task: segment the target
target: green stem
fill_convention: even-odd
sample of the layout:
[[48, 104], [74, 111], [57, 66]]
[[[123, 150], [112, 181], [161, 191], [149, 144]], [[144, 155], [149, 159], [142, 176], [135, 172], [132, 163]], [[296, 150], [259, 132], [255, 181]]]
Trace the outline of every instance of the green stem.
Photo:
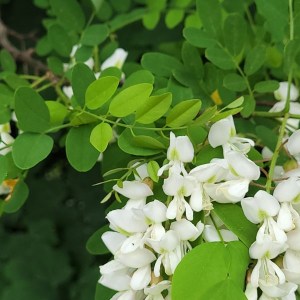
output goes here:
[[290, 28], [290, 40], [292, 41], [294, 38], [294, 23], [293, 8], [293, 0], [289, 0], [289, 12]]
[[84, 113], [102, 121], [108, 123], [118, 126], [131, 129], [138, 129], [152, 131], [168, 131], [185, 129], [188, 127], [186, 126], [178, 127], [166, 128], [144, 127], [134, 126], [133, 128], [133, 125], [128, 125], [121, 123], [120, 123], [117, 121], [110, 120], [102, 116], [100, 116], [84, 110], [77, 110], [78, 112], [83, 113]]
[[276, 164], [278, 158], [282, 143], [282, 140], [285, 133], [285, 128], [287, 121], [289, 117], [289, 113], [286, 113], [282, 121], [277, 142], [274, 153], [272, 157], [271, 163], [270, 166], [269, 173], [266, 184], [266, 191], [269, 193], [272, 187], [272, 181], [274, 176], [274, 172]]
[[45, 133], [49, 133], [62, 129], [74, 126], [70, 123], [67, 123], [62, 125], [54, 127], [53, 127], [47, 130]]
[[44, 85], [37, 89], [35, 90], [38, 92], [40, 92], [49, 88], [53, 86], [53, 83], [51, 82], [49, 83]]

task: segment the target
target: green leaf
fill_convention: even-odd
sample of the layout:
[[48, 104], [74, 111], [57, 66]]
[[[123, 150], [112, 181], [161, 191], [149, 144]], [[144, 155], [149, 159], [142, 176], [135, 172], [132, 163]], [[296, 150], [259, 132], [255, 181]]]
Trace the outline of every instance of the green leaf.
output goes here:
[[193, 124], [189, 126], [188, 127], [188, 135], [193, 144], [197, 145], [203, 143], [205, 140], [208, 134], [207, 130], [203, 128], [203, 127], [197, 124]]
[[233, 91], [237, 91], [239, 92], [244, 91], [247, 87], [247, 85], [245, 79], [241, 76], [235, 73], [229, 73], [224, 77], [223, 84], [226, 88]]
[[25, 202], [29, 194], [29, 190], [25, 182], [21, 180], [15, 185], [15, 186], [12, 194], [8, 201], [5, 202], [4, 207], [4, 212], [9, 213], [13, 213], [19, 210], [21, 207]]
[[14, 59], [11, 55], [6, 49], [2, 49], [0, 52], [0, 63], [2, 67], [3, 71], [5, 71], [12, 72], [12, 73], [16, 72], [16, 65]]
[[182, 65], [179, 60], [172, 56], [165, 54], [153, 52], [154, 53], [148, 53], [144, 54], [142, 58], [141, 63], [143, 67], [151, 72], [156, 75], [164, 77], [169, 77], [172, 75], [172, 71], [176, 69], [181, 69]]
[[8, 165], [7, 158], [4, 156], [0, 155], [0, 186], [1, 184], [6, 177], [8, 172]]
[[17, 137], [13, 144], [12, 149], [12, 155], [15, 163], [18, 168], [23, 169], [30, 169], [41, 161], [45, 159], [50, 153], [52, 149], [53, 145], [53, 140], [50, 136], [42, 134], [34, 133], [23, 133]]
[[214, 107], [209, 107], [193, 122], [196, 124], [204, 125], [211, 120], [211, 119], [217, 112], [217, 106], [212, 106]]
[[183, 30], [183, 35], [188, 42], [192, 45], [196, 47], [203, 48], [211, 47], [214, 46], [217, 42], [217, 40], [212, 36], [208, 33], [201, 29], [190, 27], [188, 27]]
[[116, 291], [110, 289], [102, 285], [97, 283], [96, 290], [95, 299], [93, 300], [108, 300], [112, 298], [115, 293], [116, 295]]
[[241, 14], [232, 14], [227, 17], [225, 21], [224, 28], [224, 37], [225, 45], [229, 52], [234, 56], [238, 56], [241, 52], [243, 50], [246, 38], [247, 28], [246, 23], [244, 19]]
[[53, 24], [55, 25], [51, 25], [48, 29], [48, 34], [49, 40], [54, 50], [60, 55], [64, 57], [69, 57], [70, 54], [72, 49], [72, 42], [68, 34], [63, 27], [57, 24]]
[[279, 88], [279, 82], [274, 80], [268, 80], [266, 81], [262, 81], [255, 84], [254, 89], [256, 92], [260, 93], [264, 93], [273, 92]]
[[60, 125], [63, 124], [64, 120], [68, 113], [68, 109], [65, 106], [58, 102], [54, 101], [47, 101], [45, 102], [48, 108], [50, 115], [50, 122], [51, 126], [55, 127]]
[[245, 216], [241, 207], [237, 204], [227, 204], [214, 203], [214, 212], [224, 223], [228, 229], [235, 233], [242, 242], [249, 248], [255, 240], [257, 231], [257, 226], [249, 221]]
[[211, 1], [203, 0], [198, 0], [196, 1], [197, 11], [199, 16], [202, 22], [203, 26], [209, 34], [213, 36], [214, 37], [218, 37], [221, 35], [222, 29], [222, 14], [220, 2], [217, 0], [209, 0]]
[[231, 115], [234, 115], [240, 112], [241, 110], [242, 112], [243, 107], [237, 107], [239, 108], [235, 108], [219, 113], [212, 118], [211, 117], [211, 122], [216, 122], [222, 119], [226, 118]]
[[255, 128], [255, 130], [257, 135], [261, 140], [264, 146], [266, 146], [272, 151], [274, 151], [275, 150], [278, 137], [276, 132], [266, 126], [260, 125]]
[[92, 3], [95, 9], [95, 12], [98, 12], [100, 9], [104, 1], [105, 0], [91, 0]]
[[138, 146], [135, 142], [134, 144], [134, 137], [130, 129], [125, 129], [121, 134], [118, 139], [118, 145], [120, 149], [126, 153], [139, 156], [150, 156], [161, 152], [161, 149], [152, 149]]
[[11, 118], [11, 109], [7, 106], [1, 106], [3, 104], [0, 104], [0, 120], [0, 124], [4, 124], [10, 122]]
[[165, 145], [155, 138], [150, 136], [143, 135], [133, 136], [132, 141], [133, 145], [134, 145], [141, 148], [154, 149], [161, 149], [161, 150], [166, 148]]
[[13, 92], [7, 85], [0, 83], [0, 102], [2, 106], [6, 105], [8, 106], [12, 104], [14, 100], [14, 94]]
[[90, 46], [94, 46], [98, 45], [103, 42], [107, 38], [109, 34], [109, 30], [107, 26], [103, 24], [99, 24], [95, 25], [91, 25], [85, 30], [84, 31], [82, 35], [81, 42], [84, 45]]
[[93, 72], [90, 69], [90, 68], [83, 63], [77, 63], [74, 67], [72, 71], [72, 77], [71, 79], [74, 95], [78, 103], [81, 107], [83, 107], [85, 102], [85, 97], [86, 91], [90, 84], [95, 80], [95, 76]]
[[259, 14], [263, 15], [266, 20], [266, 26], [271, 33], [274, 41], [281, 41], [284, 39], [286, 28], [288, 25], [289, 20], [288, 1], [274, 0], [271, 2], [267, 0], [255, 0]]
[[69, 30], [73, 30], [80, 31], [83, 27], [85, 23], [85, 17], [83, 11], [83, 10], [77, 1], [73, 0], [63, 0], [65, 1], [57, 0], [50, 0], [50, 4], [53, 10], [59, 21], [63, 26]]
[[201, 101], [197, 99], [192, 99], [194, 100], [187, 100], [180, 103], [175, 106], [169, 113], [166, 119], [166, 125], [170, 127], [179, 127], [188, 123], [192, 121], [196, 116], [198, 114], [201, 107]]
[[151, 30], [155, 28], [158, 23], [160, 19], [160, 12], [158, 11], [150, 11], [144, 15], [142, 20], [143, 24], [146, 29]]
[[90, 143], [100, 152], [104, 152], [113, 136], [113, 132], [111, 126], [107, 123], [101, 123], [94, 127], [91, 133], [90, 139]]
[[220, 46], [219, 45], [215, 45], [206, 49], [205, 54], [206, 57], [214, 64], [218, 67], [224, 70], [230, 70], [235, 68], [235, 64], [232, 58], [228, 52]]
[[249, 51], [246, 57], [245, 61], [244, 70], [246, 74], [248, 76], [253, 74], [260, 69], [263, 65], [265, 61], [266, 55], [266, 48], [263, 46], [257, 45], [259, 46], [257, 46]]
[[166, 93], [159, 95], [155, 96], [151, 96], [146, 102], [144, 102], [142, 106], [140, 106], [136, 113], [136, 121], [143, 124], [149, 124], [157, 120], [163, 116], [166, 113], [170, 106], [172, 102], [172, 94], [170, 93]]
[[239, 107], [244, 103], [244, 97], [242, 96], [240, 97], [229, 104], [223, 109], [231, 109]]
[[105, 245], [101, 238], [102, 234], [110, 230], [108, 225], [105, 225], [92, 234], [89, 238], [86, 244], [86, 248], [89, 253], [93, 255], [101, 255], [110, 253], [110, 252]]
[[150, 177], [154, 182], [158, 182], [159, 180], [159, 178], [157, 174], [160, 167], [158, 163], [155, 161], [150, 161], [149, 163], [148, 161], [147, 167], [147, 171]]
[[93, 125], [82, 125], [82, 126], [71, 128], [67, 135], [66, 140], [66, 152], [67, 158], [69, 162], [73, 168], [80, 172], [85, 172], [90, 170], [96, 163], [99, 156], [99, 152], [91, 145], [90, 141], [90, 137]]
[[201, 148], [196, 157], [196, 166], [208, 163], [210, 163], [211, 160], [215, 158], [223, 158], [223, 152], [221, 147], [212, 148], [210, 145], [206, 145]]
[[182, 20], [184, 16], [184, 10], [182, 9], [181, 9], [176, 8], [168, 10], [168, 11], [166, 15], [165, 21], [166, 25], [169, 29], [171, 29], [177, 26]]
[[47, 58], [47, 63], [51, 71], [56, 75], [63, 75], [64, 72], [63, 65], [62, 61], [56, 57], [52, 56]]
[[141, 83], [145, 83], [154, 84], [154, 77], [151, 72], [150, 72], [147, 70], [138, 70], [130, 75], [128, 78], [126, 78], [123, 88], [127, 88], [127, 87]]
[[[185, 255], [177, 267], [173, 276], [172, 283], [172, 300], [179, 300], [185, 299], [194, 300], [205, 300], [209, 299], [216, 300], [220, 300], [220, 289], [215, 287], [220, 285], [227, 288], [229, 295], [222, 294], [222, 298], [228, 299], [247, 300], [243, 292], [245, 276], [249, 261], [248, 250], [241, 242], [231, 242], [226, 245], [220, 242], [213, 242], [211, 243], [205, 243], [198, 246]], [[229, 296], [238, 296], [238, 298], [233, 297], [229, 298]], [[228, 291], [229, 287], [234, 290]]]
[[113, 98], [111, 102], [109, 107], [109, 111], [113, 116], [120, 117], [124, 117], [134, 112], [145, 103], [148, 99], [152, 91], [153, 87], [151, 84], [145, 83], [141, 83], [127, 88], [123, 90]]
[[28, 87], [21, 87], [16, 91], [15, 96], [15, 111], [18, 121], [19, 128], [25, 131], [37, 132], [41, 133], [49, 129], [50, 116], [48, 108], [43, 99], [39, 94], [32, 89]]
[[241, 115], [245, 118], [249, 117], [253, 112], [255, 109], [256, 103], [254, 97], [248, 96], [250, 95], [245, 95], [244, 97], [243, 110], [241, 111]]
[[15, 90], [20, 87], [23, 87], [30, 86], [29, 82], [26, 80], [17, 75], [12, 73], [9, 73], [3, 77], [4, 80], [7, 84], [8, 86], [14, 90]]
[[95, 81], [90, 84], [86, 90], [85, 99], [86, 106], [90, 109], [95, 109], [99, 108], [109, 100], [113, 95], [117, 89], [119, 84], [119, 80], [117, 77], [111, 76], [105, 76], [107, 77], [102, 77]]

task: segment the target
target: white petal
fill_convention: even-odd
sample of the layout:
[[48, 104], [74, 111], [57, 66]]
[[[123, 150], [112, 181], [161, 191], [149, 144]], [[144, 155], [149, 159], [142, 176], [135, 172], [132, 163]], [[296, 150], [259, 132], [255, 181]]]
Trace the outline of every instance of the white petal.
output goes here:
[[225, 158], [228, 162], [229, 167], [232, 172], [235, 176], [237, 176], [251, 180], [257, 180], [260, 176], [260, 170], [258, 166], [252, 161], [248, 159], [245, 155], [239, 152], [234, 151], [230, 151], [224, 154]]
[[257, 202], [254, 197], [248, 197], [241, 200], [241, 205], [244, 213], [247, 219], [251, 222], [255, 224], [257, 224], [261, 222], [263, 218], [259, 215], [259, 207]]
[[175, 199], [173, 199], [170, 203], [167, 209], [166, 217], [171, 220], [171, 219], [175, 219], [177, 214], [177, 200]]
[[156, 200], [150, 202], [144, 206], [143, 211], [146, 217], [153, 223], [161, 223], [167, 220], [166, 214], [167, 210], [167, 208], [165, 204], [160, 201]]
[[135, 199], [139, 199], [153, 195], [153, 193], [149, 186], [147, 184], [137, 181], [124, 181], [123, 183], [123, 187], [121, 188], [117, 185], [113, 185], [113, 189], [124, 196], [128, 198]]
[[134, 272], [131, 280], [130, 285], [133, 290], [141, 290], [148, 286], [151, 280], [151, 266], [150, 264], [138, 269]]
[[260, 270], [262, 262], [261, 258], [260, 260], [259, 258], [255, 266], [252, 271], [251, 276], [251, 285], [256, 288], [258, 287], [259, 278], [260, 276]]
[[218, 146], [226, 144], [229, 140], [232, 134], [233, 129], [235, 128], [232, 128], [232, 124], [227, 118], [219, 121], [213, 124], [210, 129], [208, 136], [208, 140], [211, 146], [214, 148]]
[[112, 55], [105, 60], [101, 65], [101, 71], [110, 67], [116, 67], [120, 69], [121, 69], [126, 59], [128, 54], [125, 50], [121, 48], [117, 48]]
[[295, 228], [295, 226], [293, 222], [293, 219], [292, 214], [287, 203], [282, 203], [278, 215], [277, 219], [277, 223], [280, 228], [285, 231], [289, 231]]
[[163, 280], [157, 284], [150, 287], [145, 288], [144, 291], [146, 295], [160, 295], [162, 292], [163, 291], [167, 289], [171, 286], [171, 282], [168, 280]]
[[201, 184], [200, 184], [196, 186], [196, 187], [193, 191], [191, 195], [189, 203], [192, 209], [197, 212], [201, 211], [203, 207], [203, 188]]
[[124, 234], [128, 233], [145, 232], [148, 227], [148, 223], [147, 225], [146, 219], [143, 215], [136, 213], [139, 211], [130, 210], [118, 209], [112, 211], [107, 214], [107, 219], [109, 220], [111, 228], [122, 233], [123, 233], [124, 230], [126, 232]]
[[203, 233], [203, 239], [204, 237], [205, 241], [210, 242], [221, 241], [220, 237], [216, 229], [213, 225], [205, 225]]
[[116, 273], [112, 274], [109, 274], [101, 276], [100, 280], [99, 278], [99, 283], [109, 288], [117, 291], [121, 291], [128, 290], [130, 287], [130, 282], [131, 278], [130, 276], [126, 274], [121, 274]]
[[133, 268], [139, 268], [143, 267], [152, 262], [156, 259], [155, 255], [150, 250], [143, 248], [139, 248], [134, 251], [129, 253], [119, 253], [116, 255], [116, 259], [117, 259], [122, 263], [127, 266]]
[[[298, 178], [294, 177], [292, 177], [288, 179], [280, 182], [276, 187], [273, 193], [273, 196], [280, 202], [291, 202], [295, 199], [300, 195], [300, 186]], [[300, 144], [300, 139], [299, 142]]]
[[288, 150], [291, 155], [295, 155], [299, 153], [300, 153], [300, 129], [296, 131], [289, 137], [287, 144], [286, 145], [286, 146]]
[[[279, 87], [275, 92], [274, 90], [274, 95], [277, 100], [284, 101], [284, 103], [287, 99], [288, 93], [288, 82], [281, 82], [279, 83]], [[290, 90], [290, 99], [291, 101], [295, 101], [298, 98], [299, 94], [298, 90], [295, 85], [291, 83]]]
[[142, 246], [143, 244], [142, 240], [143, 234], [139, 233], [137, 233], [132, 236], [128, 237], [123, 243], [120, 249], [121, 252], [123, 253], [127, 253], [135, 251], [137, 248]]
[[160, 243], [160, 247], [166, 251], [168, 252], [173, 250], [178, 246], [180, 242], [178, 234], [174, 231], [172, 230], [168, 230], [165, 235], [162, 239]]
[[249, 282], [246, 287], [245, 293], [245, 297], [246, 296], [248, 300], [257, 300], [257, 287], [255, 287]]
[[108, 231], [104, 233], [103, 233], [101, 237], [104, 243], [111, 253], [114, 254], [119, 250], [126, 238], [125, 236], [117, 232]]
[[170, 142], [170, 146], [168, 149], [167, 154], [167, 158], [170, 160], [177, 160], [185, 163], [190, 162], [193, 160], [194, 156], [194, 149], [192, 144], [190, 140], [187, 136], [179, 136], [174, 138], [174, 135], [171, 131], [170, 135], [170, 139], [172, 139], [172, 142]]
[[201, 165], [196, 167], [190, 171], [189, 175], [193, 176], [197, 181], [202, 182], [214, 182], [219, 181], [223, 179], [227, 172], [228, 171], [219, 164], [215, 163], [209, 163], [207, 164]]
[[193, 241], [193, 240], [197, 239], [200, 234], [200, 233], [196, 226], [194, 225], [189, 221], [185, 219], [180, 219], [182, 220], [176, 221], [171, 223], [171, 225], [170, 229], [175, 231], [178, 235], [180, 239], [185, 241], [189, 240]]

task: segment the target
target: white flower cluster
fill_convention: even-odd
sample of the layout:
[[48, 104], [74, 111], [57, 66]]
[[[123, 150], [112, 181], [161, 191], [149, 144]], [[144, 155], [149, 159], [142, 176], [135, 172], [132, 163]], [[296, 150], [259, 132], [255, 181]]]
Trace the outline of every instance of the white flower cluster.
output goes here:
[[[252, 222], [256, 224], [261, 224], [256, 237], [256, 240], [249, 249], [250, 257], [258, 261], [252, 271], [246, 291], [246, 295], [249, 300], [254, 300], [258, 299], [257, 288], [261, 290], [260, 300], [296, 300], [295, 291], [299, 288], [300, 280], [300, 217], [299, 213], [300, 191], [300, 167], [284, 174], [286, 179], [280, 182], [274, 190], [273, 195], [261, 190], [256, 193], [254, 197], [249, 197], [242, 200], [241, 204], [246, 217]], [[296, 130], [288, 140], [286, 147], [291, 155], [300, 155], [300, 130]], [[275, 262], [271, 261], [275, 258]]]
[[[259, 167], [246, 156], [253, 144], [253, 140], [237, 137], [232, 116], [214, 123], [209, 132], [208, 140], [212, 147], [223, 146], [224, 158], [213, 159], [210, 163], [201, 165], [189, 170], [186, 165], [194, 160], [194, 147], [187, 136], [175, 136], [171, 131], [170, 136], [170, 145], [167, 152], [168, 163], [162, 166], [158, 171], [158, 175], [164, 178], [162, 186], [162, 190], [167, 200], [163, 202], [155, 199], [151, 184], [147, 184], [148, 175], [146, 165], [142, 165], [136, 168], [135, 180], [123, 182], [122, 186], [116, 185], [112, 189], [129, 199], [123, 209], [117, 209], [108, 213], [107, 218], [113, 231], [108, 231], [102, 235], [103, 242], [114, 256], [113, 260], [100, 267], [101, 276], [99, 283], [112, 289], [118, 291], [112, 298], [121, 300], [138, 299], [157, 300], [170, 299], [171, 278], [178, 264], [184, 256], [192, 247], [191, 243], [203, 233], [203, 237], [207, 242], [224, 240], [229, 241], [238, 239], [233, 233], [224, 227], [220, 220], [208, 221], [213, 205], [213, 201], [224, 203], [235, 203], [243, 199], [247, 193], [250, 181], [259, 179], [260, 173]], [[205, 211], [204, 222], [195, 222], [194, 212]]]

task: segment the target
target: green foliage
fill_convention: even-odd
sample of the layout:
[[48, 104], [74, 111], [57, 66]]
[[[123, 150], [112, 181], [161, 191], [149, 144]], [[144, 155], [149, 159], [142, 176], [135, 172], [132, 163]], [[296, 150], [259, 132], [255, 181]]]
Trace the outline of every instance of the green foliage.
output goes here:
[[82, 126], [71, 128], [67, 135], [66, 140], [66, 152], [67, 158], [69, 162], [77, 171], [81, 172], [85, 172], [91, 169], [95, 164], [100, 153], [91, 145], [90, 140], [91, 133], [92, 129], [92, 125], [82, 125]]
[[50, 153], [53, 147], [53, 140], [50, 136], [43, 134], [26, 132], [18, 136], [15, 141], [13, 145], [12, 153], [14, 161], [17, 167], [21, 169], [30, 169], [38, 163], [46, 158]]
[[101, 123], [94, 127], [91, 133], [90, 139], [90, 143], [100, 152], [104, 152], [107, 147], [110, 140], [112, 139], [113, 135], [113, 131], [111, 127], [108, 123]]
[[115, 92], [117, 88], [119, 83], [119, 79], [115, 77], [111, 76], [105, 76], [107, 77], [102, 77], [95, 81], [91, 83], [88, 87], [86, 91], [85, 100], [86, 106], [90, 109], [95, 109], [99, 108], [104, 104], [112, 97]]
[[49, 111], [42, 97], [37, 93], [33, 89], [25, 87], [21, 87], [16, 91], [15, 96], [15, 109], [16, 115], [18, 119], [19, 126], [21, 130], [32, 132], [42, 133], [49, 129], [50, 116]]
[[117, 117], [124, 117], [134, 112], [142, 106], [148, 99], [152, 91], [153, 87], [151, 84], [146, 83], [142, 83], [127, 88], [123, 90], [113, 98], [110, 104], [109, 108], [109, 112], [113, 115]]
[[[212, 299], [217, 300], [222, 294], [222, 298], [231, 299], [245, 300], [246, 298], [243, 291], [244, 285], [243, 275], [248, 266], [249, 261], [247, 248], [240, 242], [231, 242], [226, 245], [220, 242], [213, 242], [200, 245], [196, 247], [185, 256], [177, 268], [173, 277], [172, 292], [172, 299], [182, 299], [186, 297], [192, 300]], [[224, 294], [224, 288], [226, 291]]]

